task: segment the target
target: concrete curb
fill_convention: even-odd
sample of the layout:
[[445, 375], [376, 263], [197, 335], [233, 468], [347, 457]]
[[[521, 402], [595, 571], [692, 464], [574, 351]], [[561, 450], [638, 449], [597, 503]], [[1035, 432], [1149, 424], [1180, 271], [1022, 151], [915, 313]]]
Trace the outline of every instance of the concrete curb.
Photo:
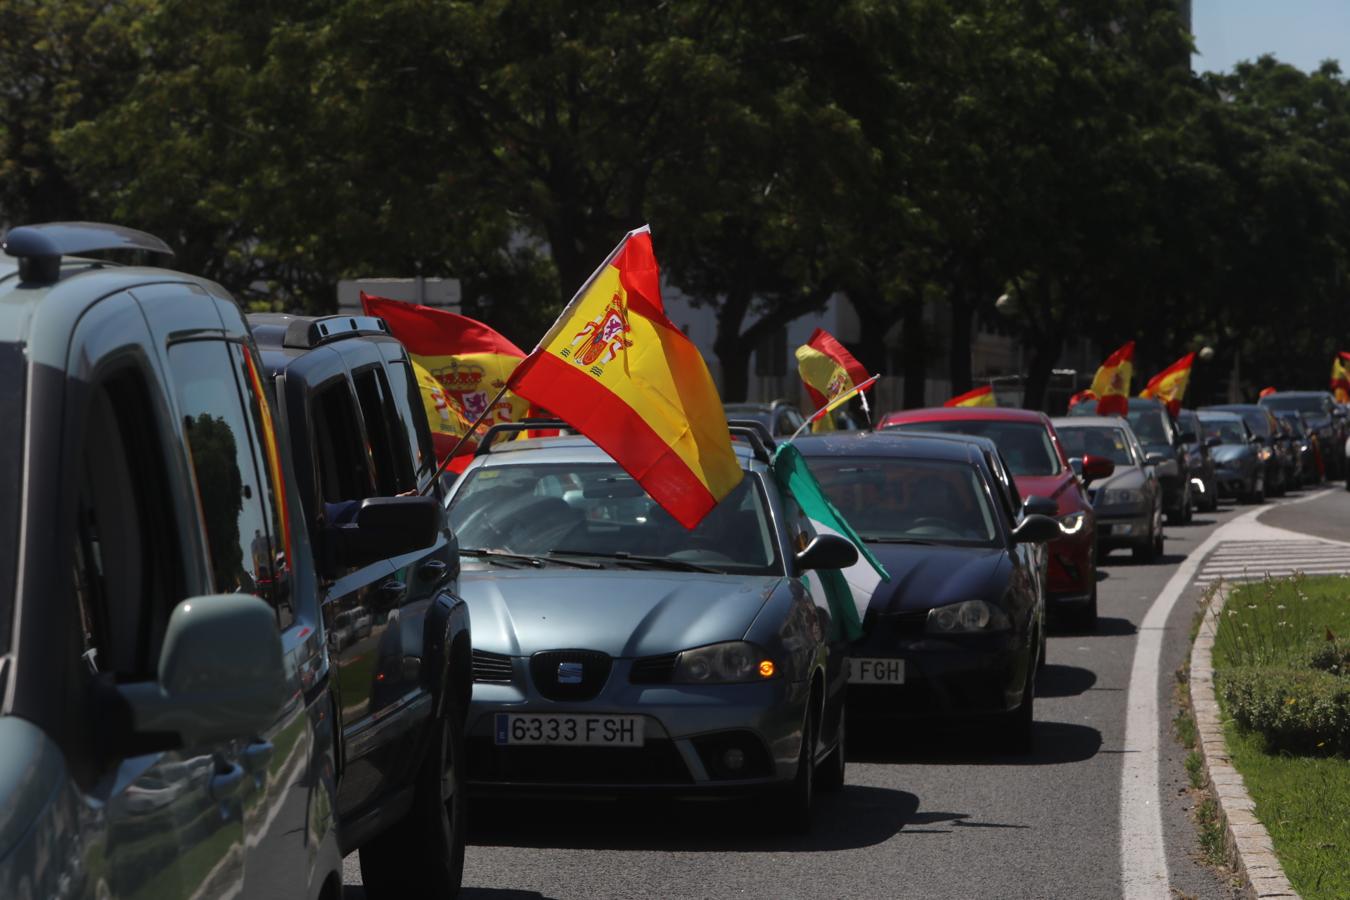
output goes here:
[[1233, 766], [1223, 734], [1219, 707], [1214, 689], [1212, 655], [1216, 629], [1215, 623], [1228, 598], [1229, 586], [1221, 583], [1207, 606], [1190, 654], [1189, 689], [1200, 749], [1211, 791], [1215, 797], [1224, 821], [1225, 837], [1231, 857], [1235, 859], [1243, 878], [1247, 896], [1251, 898], [1298, 898], [1275, 855], [1271, 839], [1264, 825], [1254, 816], [1254, 803], [1246, 790], [1242, 777]]

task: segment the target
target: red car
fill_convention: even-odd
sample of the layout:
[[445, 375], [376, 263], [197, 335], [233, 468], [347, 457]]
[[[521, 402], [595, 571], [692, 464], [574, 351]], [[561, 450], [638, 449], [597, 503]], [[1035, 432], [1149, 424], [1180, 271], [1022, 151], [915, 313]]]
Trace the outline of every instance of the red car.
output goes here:
[[1028, 499], [1028, 511], [1053, 515], [1060, 521], [1062, 536], [1048, 543], [1047, 610], [1088, 629], [1095, 628], [1097, 615], [1096, 530], [1094, 513], [1086, 489], [1087, 481], [1108, 476], [1114, 467], [1109, 460], [1090, 457], [1083, 462], [1081, 479], [1067, 457], [1048, 416], [1036, 411], [1004, 408], [928, 408], [889, 413], [880, 422], [878, 428], [969, 434], [989, 438], [997, 445], [1024, 498], [1041, 497], [1054, 501], [1054, 508], [1038, 509], [1036, 502]]

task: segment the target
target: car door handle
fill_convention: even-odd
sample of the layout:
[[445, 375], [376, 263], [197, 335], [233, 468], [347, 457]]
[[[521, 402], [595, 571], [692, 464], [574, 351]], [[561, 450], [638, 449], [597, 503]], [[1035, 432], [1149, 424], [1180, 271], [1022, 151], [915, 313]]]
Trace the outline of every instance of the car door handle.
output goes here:
[[256, 773], [266, 768], [271, 760], [274, 750], [274, 744], [269, 741], [257, 741], [246, 746], [242, 752], [243, 767], [249, 772]]
[[433, 559], [426, 561], [419, 566], [418, 573], [425, 578], [429, 579], [438, 579], [444, 575], [448, 568], [447, 564], [443, 561], [438, 559]]

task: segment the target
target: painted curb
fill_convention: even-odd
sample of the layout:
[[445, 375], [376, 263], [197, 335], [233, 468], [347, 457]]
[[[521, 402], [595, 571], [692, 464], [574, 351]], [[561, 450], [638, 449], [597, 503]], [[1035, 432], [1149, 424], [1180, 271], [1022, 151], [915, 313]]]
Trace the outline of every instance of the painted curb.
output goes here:
[[1198, 739], [1211, 794], [1216, 798], [1224, 822], [1225, 838], [1231, 857], [1236, 860], [1249, 898], [1298, 898], [1276, 857], [1268, 831], [1254, 815], [1254, 803], [1247, 791], [1242, 777], [1233, 766], [1223, 734], [1220, 711], [1213, 683], [1212, 653], [1216, 630], [1215, 624], [1228, 598], [1230, 586], [1221, 582], [1206, 607], [1189, 659], [1189, 690]]

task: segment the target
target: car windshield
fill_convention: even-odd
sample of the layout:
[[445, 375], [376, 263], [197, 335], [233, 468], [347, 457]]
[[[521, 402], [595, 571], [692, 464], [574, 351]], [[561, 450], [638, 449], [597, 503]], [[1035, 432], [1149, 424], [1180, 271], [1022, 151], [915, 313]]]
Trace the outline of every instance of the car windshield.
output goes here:
[[1301, 419], [1294, 413], [1276, 414], [1282, 427], [1287, 429], [1293, 435], [1299, 437], [1304, 437], [1304, 431]]
[[1242, 417], [1253, 434], [1266, 438], [1271, 437], [1271, 430], [1270, 413], [1264, 408], [1248, 408], [1234, 411]]
[[1276, 411], [1296, 411], [1318, 416], [1327, 416], [1326, 401], [1324, 397], [1313, 395], [1311, 396], [1272, 396], [1261, 399], [1260, 404]]
[[1197, 414], [1192, 411], [1182, 411], [1177, 418], [1177, 424], [1183, 432], [1189, 432], [1198, 437], [1202, 429], [1201, 430]]
[[1090, 455], [1109, 459], [1118, 466], [1130, 466], [1135, 464], [1128, 435], [1122, 427], [1102, 426], [1064, 426], [1057, 429], [1061, 444], [1071, 457], [1082, 457]]
[[615, 463], [524, 463], [481, 467], [468, 473], [449, 502], [449, 517], [463, 553], [487, 551], [547, 559], [552, 554], [563, 560], [592, 556], [598, 561], [615, 560], [616, 564], [710, 569], [738, 574], [774, 574], [779, 572], [776, 536], [759, 476], [750, 473], [692, 530], [685, 529], [649, 497], [632, 477]]
[[1170, 438], [1163, 411], [1155, 408], [1133, 409], [1128, 412], [1126, 418], [1141, 443], [1148, 444], [1170, 444]]
[[0, 421], [5, 425], [0, 430], [0, 653], [7, 652], [10, 644], [16, 572], [16, 551], [18, 546], [20, 482], [23, 440], [26, 372], [22, 347], [14, 343], [0, 343], [0, 383], [5, 387], [0, 393]]
[[1217, 437], [1222, 444], [1245, 444], [1247, 440], [1247, 433], [1241, 421], [1227, 418], [1214, 419], [1201, 417], [1201, 421], [1205, 438], [1208, 439]]
[[927, 542], [968, 545], [993, 545], [997, 536], [992, 505], [979, 474], [970, 464], [888, 457], [822, 457], [808, 457], [808, 463], [829, 498], [864, 540], [876, 542]]
[[1014, 476], [1045, 476], [1058, 474], [1061, 470], [1059, 458], [1051, 442], [1048, 430], [1040, 423], [984, 420], [943, 420], [939, 421], [905, 421], [886, 427], [914, 431], [966, 434], [990, 439], [995, 443]]

